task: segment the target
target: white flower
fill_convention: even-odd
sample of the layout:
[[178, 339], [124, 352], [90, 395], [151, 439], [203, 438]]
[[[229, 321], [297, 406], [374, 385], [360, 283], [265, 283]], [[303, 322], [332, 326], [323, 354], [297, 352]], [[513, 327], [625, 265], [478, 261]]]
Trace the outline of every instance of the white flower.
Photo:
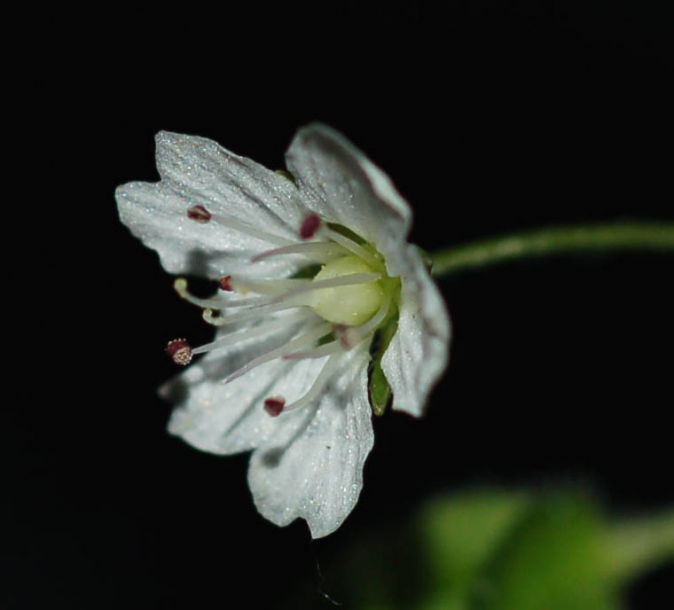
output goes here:
[[204, 309], [204, 318], [219, 328], [214, 343], [192, 349], [184, 339], [171, 342], [167, 349], [177, 363], [188, 364], [193, 354], [208, 353], [159, 392], [177, 404], [168, 429], [201, 450], [225, 455], [254, 449], [247, 478], [257, 507], [262, 515], [281, 527], [300, 517], [306, 519], [313, 537], [322, 537], [336, 530], [354, 507], [362, 487], [362, 468], [373, 443], [372, 410], [369, 391], [376, 392], [374, 407], [381, 411], [387, 394], [381, 390], [383, 378], [392, 392], [392, 408], [420, 416], [429, 392], [446, 365], [450, 326], [444, 303], [417, 249], [406, 242], [412, 212], [384, 173], [339, 134], [318, 123], [299, 130], [286, 155], [288, 172], [273, 172], [206, 139], [163, 132], [157, 135], [158, 183], [133, 182], [118, 188], [116, 195], [121, 219], [133, 233], [158, 252], [167, 272], [207, 277], [220, 282], [216, 296], [202, 300], [188, 293], [186, 279], [176, 280], [176, 291]]

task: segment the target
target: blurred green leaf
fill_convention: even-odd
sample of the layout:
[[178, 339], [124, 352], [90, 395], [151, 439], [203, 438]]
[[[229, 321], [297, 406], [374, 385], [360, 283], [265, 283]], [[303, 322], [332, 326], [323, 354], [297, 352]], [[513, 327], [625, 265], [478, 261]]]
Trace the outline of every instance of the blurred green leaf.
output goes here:
[[345, 606], [371, 610], [622, 610], [621, 594], [627, 584], [646, 570], [674, 557], [674, 513], [640, 517], [612, 523], [604, 515], [601, 505], [594, 496], [579, 490], [551, 490], [543, 492], [477, 490], [435, 498], [402, 524], [391, 524], [384, 530], [372, 533], [349, 552], [332, 575], [338, 578], [331, 588], [339, 592]]
[[448, 502], [446, 498], [440, 498], [428, 504], [420, 514], [421, 541], [426, 551], [429, 573], [429, 590], [434, 590], [436, 599], [432, 603], [440, 602], [438, 606], [452, 610], [466, 608], [472, 591], [481, 578], [481, 572], [512, 529], [521, 519], [528, 506], [526, 495], [484, 492], [477, 493], [458, 496]]
[[531, 496], [526, 509], [483, 567], [478, 579], [472, 583], [472, 590], [466, 608], [481, 610], [497, 608], [501, 610], [606, 610], [618, 608], [607, 568], [606, 550], [603, 544], [604, 527], [595, 505], [581, 495], [557, 493], [550, 496]]

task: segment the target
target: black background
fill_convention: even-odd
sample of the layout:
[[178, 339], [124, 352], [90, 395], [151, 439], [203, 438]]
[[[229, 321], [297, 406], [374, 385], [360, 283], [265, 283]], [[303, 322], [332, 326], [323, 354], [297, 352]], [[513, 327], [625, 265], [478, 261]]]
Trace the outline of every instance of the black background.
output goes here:
[[[155, 387], [177, 371], [162, 352], [167, 339], [187, 335], [197, 344], [211, 336], [196, 310], [177, 299], [157, 259], [118, 222], [113, 193], [118, 183], [156, 179], [153, 136], [161, 129], [206, 136], [271, 168], [283, 167], [283, 153], [297, 127], [318, 119], [340, 130], [390, 175], [415, 212], [412, 240], [430, 251], [509, 231], [594, 220], [672, 219], [671, 84], [673, 73], [671, 15], [657, 2], [448, 2], [443, 11], [337, 3], [214, 11], [184, 5], [179, 11], [97, 6], [96, 11], [40, 10], [6, 21], [19, 37], [7, 55], [5, 132], [11, 159], [5, 164], [6, 304], [6, 392], [0, 416], [1, 485], [0, 608], [108, 608], [277, 607], [305, 582], [317, 608], [333, 607], [318, 591], [318, 559], [330, 594], [330, 567], [348, 545], [385, 522], [401, 519], [434, 493], [483, 486], [545, 489], [576, 482], [596, 491], [610, 515], [638, 514], [674, 503], [671, 447], [672, 301], [672, 255], [640, 253], [561, 257], [463, 273], [440, 282], [454, 322], [451, 364], [421, 421], [394, 413], [375, 421], [376, 443], [365, 469], [365, 486], [358, 505], [338, 533], [312, 544], [303, 522], [280, 530], [256, 514], [245, 481], [247, 455], [222, 458], [199, 453], [164, 433], [170, 407], [155, 396]], [[627, 592], [631, 610], [671, 608], [674, 602], [671, 567], [648, 574]]]

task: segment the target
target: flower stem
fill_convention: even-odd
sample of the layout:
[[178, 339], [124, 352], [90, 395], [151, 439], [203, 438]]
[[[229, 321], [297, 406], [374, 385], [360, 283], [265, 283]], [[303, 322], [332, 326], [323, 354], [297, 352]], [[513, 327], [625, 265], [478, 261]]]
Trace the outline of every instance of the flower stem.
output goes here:
[[513, 260], [548, 255], [575, 253], [586, 251], [631, 250], [651, 250], [674, 251], [674, 222], [615, 222], [590, 225], [577, 225], [547, 228], [496, 237], [443, 250], [430, 255], [433, 263], [432, 271], [434, 276], [438, 277], [466, 269], [483, 267]]

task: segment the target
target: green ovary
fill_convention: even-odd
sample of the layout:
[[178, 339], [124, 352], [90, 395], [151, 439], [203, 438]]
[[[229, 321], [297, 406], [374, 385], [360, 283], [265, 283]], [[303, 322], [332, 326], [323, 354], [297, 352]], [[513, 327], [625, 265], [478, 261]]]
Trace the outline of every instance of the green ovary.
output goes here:
[[[380, 281], [366, 284], [359, 284], [334, 288], [326, 288], [317, 290], [312, 294], [311, 305], [315, 312], [329, 322], [351, 326], [361, 325], [369, 320], [381, 307], [385, 294]], [[373, 268], [357, 256], [349, 255], [327, 263], [315, 277], [313, 281], [319, 281], [342, 277], [358, 273], [382, 272]]]

